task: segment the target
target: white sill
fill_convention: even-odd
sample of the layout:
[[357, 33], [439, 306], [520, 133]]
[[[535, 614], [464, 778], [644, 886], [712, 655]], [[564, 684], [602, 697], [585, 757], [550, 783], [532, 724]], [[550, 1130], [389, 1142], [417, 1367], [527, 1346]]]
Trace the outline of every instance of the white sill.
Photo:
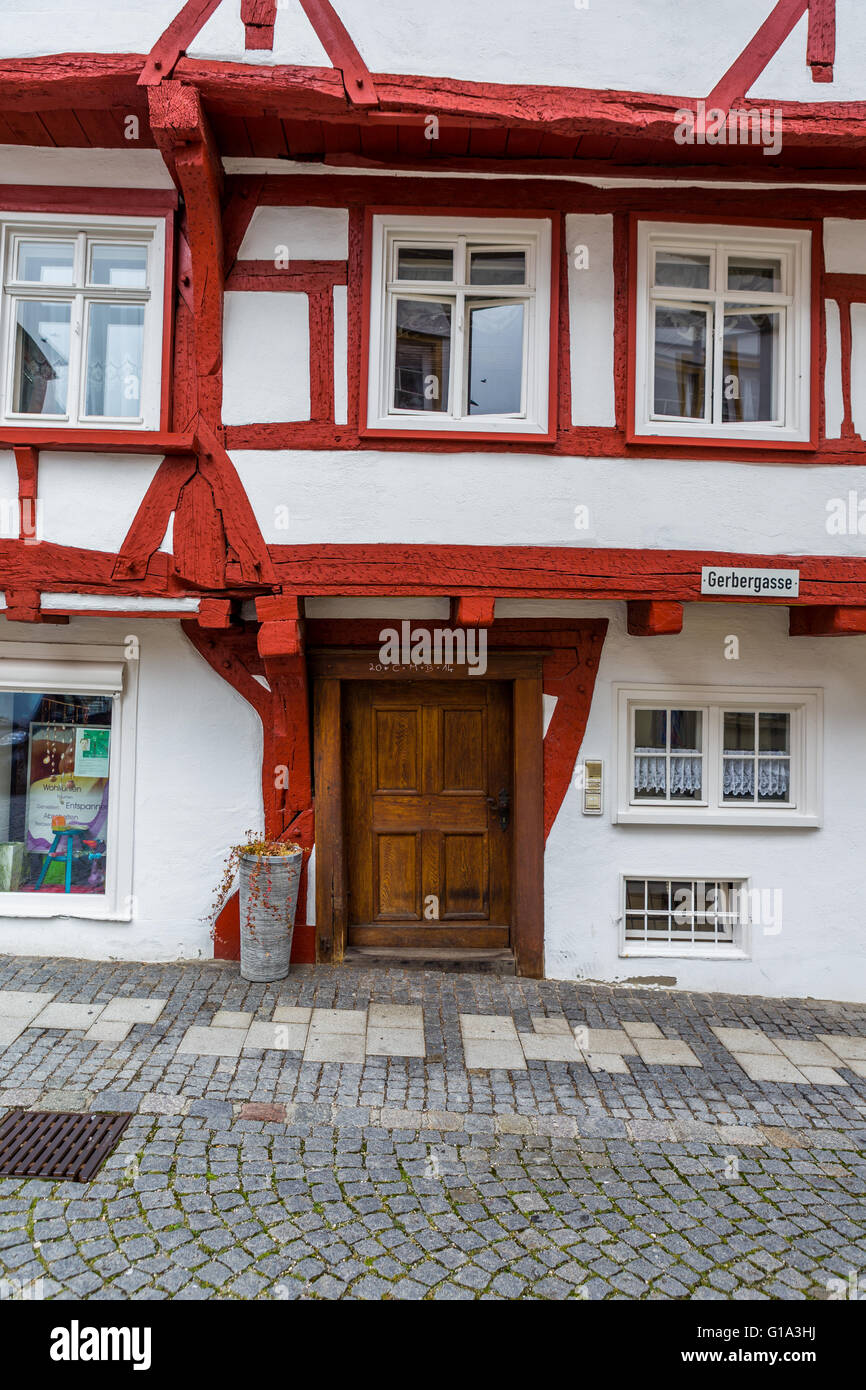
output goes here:
[[407, 433], [443, 433], [476, 434], [493, 433], [507, 435], [519, 434], [532, 435], [547, 435], [548, 427], [535, 421], [519, 417], [483, 417], [477, 416], [459, 419], [449, 416], [437, 418], [427, 413], [422, 414], [368, 418], [366, 429], [370, 431], [391, 431]]
[[739, 946], [729, 945], [712, 947], [704, 946], [644, 945], [637, 943], [628, 943], [619, 950], [619, 958], [693, 959], [726, 960], [751, 960], [749, 953]]
[[0, 893], [0, 917], [37, 919], [52, 918], [73, 918], [103, 921], [128, 922], [132, 920], [131, 910], [121, 911], [114, 908], [113, 902], [101, 895], [63, 894]]
[[688, 811], [678, 808], [668, 807], [651, 811], [640, 809], [614, 810], [612, 820], [614, 824], [651, 825], [671, 825], [720, 827], [725, 826], [742, 827], [800, 829], [821, 827], [821, 819], [817, 815], [798, 812], [763, 811], [747, 812], [740, 810], [733, 811], [701, 810]]
[[140, 431], [147, 429], [157, 430], [158, 426], [148, 427], [143, 417], [87, 417], [75, 422], [64, 416], [34, 415], [29, 414], [17, 416], [10, 414], [3, 419], [3, 425], [9, 428], [58, 429], [62, 431], [78, 431], [119, 430]]
[[795, 427], [756, 423], [752, 426], [708, 426], [698, 421], [676, 424], [650, 420], [634, 423], [634, 438], [641, 441], [662, 438], [705, 439], [727, 441], [732, 444], [776, 441], [779, 446], [794, 443], [808, 443], [810, 439], [809, 433], [800, 428]]

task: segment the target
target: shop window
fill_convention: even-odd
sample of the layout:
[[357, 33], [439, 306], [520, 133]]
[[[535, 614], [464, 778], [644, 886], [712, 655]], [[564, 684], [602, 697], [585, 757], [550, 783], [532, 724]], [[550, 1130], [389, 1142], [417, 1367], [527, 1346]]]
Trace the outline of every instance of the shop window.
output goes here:
[[32, 659], [16, 643], [0, 643], [0, 822], [0, 912], [27, 915], [128, 915], [131, 784], [130, 727], [135, 683], [120, 660], [99, 662]]

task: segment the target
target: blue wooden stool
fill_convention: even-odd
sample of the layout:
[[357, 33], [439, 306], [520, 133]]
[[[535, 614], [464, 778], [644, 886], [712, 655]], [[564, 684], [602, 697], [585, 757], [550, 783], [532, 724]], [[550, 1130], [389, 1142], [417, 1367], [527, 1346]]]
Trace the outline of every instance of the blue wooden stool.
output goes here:
[[[43, 884], [49, 867], [52, 860], [65, 859], [66, 864], [64, 893], [71, 892], [71, 881], [73, 857], [75, 846], [75, 837], [81, 837], [90, 833], [87, 827], [70, 827], [66, 826], [56, 831], [35, 887], [35, 891], [39, 891]], [[61, 853], [57, 849], [60, 841], [66, 837], [66, 847]], [[92, 852], [86, 857], [93, 858]]]

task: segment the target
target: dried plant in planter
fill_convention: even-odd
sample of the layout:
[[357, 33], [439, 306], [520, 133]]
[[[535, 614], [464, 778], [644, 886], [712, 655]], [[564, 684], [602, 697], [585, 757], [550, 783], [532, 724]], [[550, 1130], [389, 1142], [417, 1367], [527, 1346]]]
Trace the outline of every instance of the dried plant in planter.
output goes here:
[[212, 931], [219, 913], [229, 898], [236, 876], [239, 880], [240, 918], [241, 973], [243, 978], [258, 981], [268, 981], [284, 978], [288, 973], [293, 929], [303, 855], [301, 846], [294, 842], [270, 840], [249, 831], [242, 842], [230, 848], [212, 910]]

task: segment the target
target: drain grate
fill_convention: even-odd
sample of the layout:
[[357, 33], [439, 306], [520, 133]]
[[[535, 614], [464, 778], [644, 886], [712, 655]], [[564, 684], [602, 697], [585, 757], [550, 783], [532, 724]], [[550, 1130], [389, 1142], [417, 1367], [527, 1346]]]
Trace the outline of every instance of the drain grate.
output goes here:
[[22, 1176], [83, 1182], [89, 1181], [115, 1146], [132, 1116], [131, 1112], [94, 1114], [13, 1110], [0, 1123], [0, 1176]]

